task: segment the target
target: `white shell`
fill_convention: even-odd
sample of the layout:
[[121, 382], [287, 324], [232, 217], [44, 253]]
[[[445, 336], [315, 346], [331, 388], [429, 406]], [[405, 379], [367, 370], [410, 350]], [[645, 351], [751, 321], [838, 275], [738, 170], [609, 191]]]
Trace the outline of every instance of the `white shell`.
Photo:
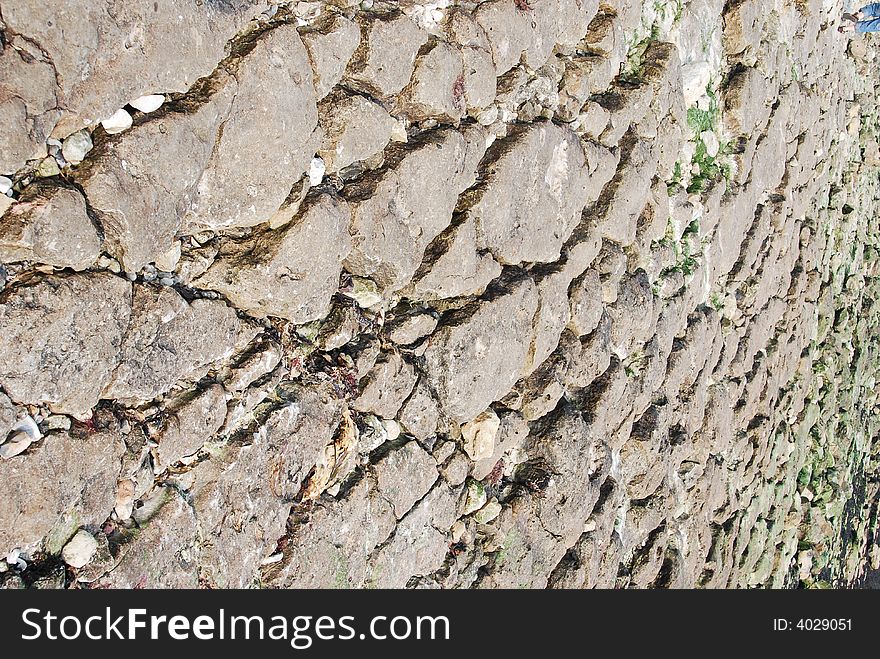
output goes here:
[[132, 118], [130, 114], [123, 109], [120, 109], [107, 119], [101, 121], [101, 124], [108, 134], [116, 134], [122, 132], [132, 126]]
[[323, 179], [326, 169], [325, 163], [322, 158], [315, 156], [311, 162], [308, 175], [311, 186], [316, 186], [320, 184]]
[[9, 459], [18, 455], [26, 450], [30, 446], [33, 441], [24, 433], [17, 433], [7, 442], [0, 446], [0, 458]]
[[130, 102], [130, 105], [141, 112], [148, 113], [152, 112], [159, 108], [164, 103], [165, 99], [164, 95], [158, 94], [148, 95], [142, 96]]
[[32, 441], [36, 441], [42, 438], [42, 435], [37, 424], [33, 418], [29, 416], [26, 416], [16, 422], [12, 427], [12, 431], [18, 431], [25, 434]]

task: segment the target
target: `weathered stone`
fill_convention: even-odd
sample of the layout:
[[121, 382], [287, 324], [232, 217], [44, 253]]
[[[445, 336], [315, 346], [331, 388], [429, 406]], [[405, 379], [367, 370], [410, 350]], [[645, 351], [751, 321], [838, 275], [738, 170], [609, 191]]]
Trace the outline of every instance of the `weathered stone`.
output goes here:
[[591, 198], [590, 176], [598, 164], [587, 161], [580, 141], [573, 132], [550, 123], [539, 123], [520, 130], [504, 143], [496, 143], [497, 157], [487, 170], [485, 188], [476, 192], [476, 199], [467, 212], [476, 222], [478, 246], [489, 251], [500, 263], [515, 264], [523, 262], [554, 261], [559, 257], [561, 247], [579, 221], [581, 211]]
[[349, 86], [379, 97], [390, 97], [400, 92], [409, 82], [419, 50], [428, 38], [428, 34], [415, 25], [407, 16], [402, 14], [390, 20], [378, 19], [366, 19], [361, 22], [361, 42], [348, 65], [344, 80]]
[[309, 472], [320, 459], [338, 421], [341, 405], [326, 389], [317, 391], [298, 387], [293, 392], [293, 401], [269, 418], [264, 432], [256, 435], [252, 444], [240, 447], [228, 446], [221, 455], [199, 465], [193, 490], [194, 507], [199, 520], [202, 536], [210, 538], [210, 543], [202, 546], [201, 562], [204, 578], [219, 587], [245, 587], [253, 583], [262, 560], [272, 553], [279, 539], [283, 536], [292, 500]]
[[482, 294], [491, 281], [501, 274], [502, 267], [490, 254], [477, 252], [477, 237], [475, 221], [468, 217], [464, 222], [452, 226], [441, 234], [430, 246], [422, 265], [414, 276], [414, 283], [401, 292], [412, 299], [429, 301], [454, 297]]
[[579, 279], [572, 288], [570, 300], [570, 318], [569, 325], [576, 335], [585, 336], [594, 330], [598, 324], [603, 312], [601, 289], [599, 274], [595, 269], [588, 269]]
[[[127, 4], [125, 12], [121, 14], [112, 7], [88, 2], [67, 3], [60, 13], [57, 9], [39, 5], [17, 5], [4, 11], [4, 20], [10, 30], [31, 40], [47, 54], [59, 87], [55, 93], [63, 101], [64, 115], [53, 132], [61, 136], [105, 118], [134, 98], [159, 90], [166, 92], [186, 92], [197, 79], [210, 73], [224, 56], [227, 43], [250, 19], [258, 14], [262, 3], [242, 0], [220, 7], [205, 7], [192, 0], [171, 6], [146, 0], [137, 0]], [[52, 129], [50, 124], [38, 139], [42, 142]], [[38, 115], [37, 108], [29, 109], [28, 115]], [[194, 34], [203, 35], [200, 39], [189, 38]]]
[[0, 261], [7, 262], [30, 260], [63, 268], [69, 267], [75, 270], [82, 270], [92, 265], [99, 256], [101, 243], [94, 226], [88, 216], [82, 195], [72, 189], [34, 185], [29, 187], [16, 203], [0, 219]]
[[414, 283], [401, 292], [411, 299], [430, 301], [453, 297], [482, 294], [490, 283], [501, 274], [502, 267], [492, 256], [484, 251], [478, 251], [476, 227], [474, 220], [468, 217], [462, 222], [454, 224], [438, 236], [428, 249], [422, 264], [414, 276]]
[[381, 588], [403, 588], [412, 577], [424, 576], [440, 568], [446, 555], [448, 546], [447, 531], [452, 525], [455, 519], [456, 492], [442, 482], [422, 499], [410, 513], [399, 523], [392, 539], [377, 552], [369, 581], [370, 585]]
[[508, 291], [490, 300], [477, 303], [471, 313], [456, 323], [443, 324], [433, 335], [425, 353], [426, 373], [445, 413], [458, 422], [465, 423], [473, 419], [491, 403], [505, 395], [519, 378], [528, 356], [532, 319], [537, 308], [537, 292], [533, 282], [528, 279], [512, 284]]
[[461, 429], [463, 445], [464, 450], [474, 462], [479, 462], [488, 458], [493, 455], [495, 448], [495, 442], [501, 422], [494, 410], [489, 410], [477, 416], [474, 420], [463, 425]]
[[422, 496], [426, 494], [438, 478], [437, 465], [433, 458], [413, 440], [399, 449], [392, 451], [375, 466], [378, 490], [391, 504], [398, 519], [402, 518]]
[[4, 555], [14, 548], [36, 545], [56, 527], [72, 527], [70, 533], [80, 526], [90, 526], [102, 524], [113, 510], [116, 481], [120, 469], [124, 446], [116, 433], [100, 431], [79, 439], [66, 433], [51, 434], [35, 449], [7, 460], [0, 460], [0, 476], [4, 485], [4, 495], [0, 501], [0, 550]]
[[130, 324], [121, 344], [118, 356], [119, 363], [100, 395], [105, 398], [134, 401], [148, 401], [166, 392], [180, 379], [197, 379], [213, 364], [229, 357], [245, 346], [256, 333], [255, 329], [238, 319], [234, 311], [221, 301], [197, 299], [190, 304], [174, 290], [167, 288], [154, 289], [144, 286], [136, 286], [133, 298]]
[[[59, 95], [52, 60], [45, 58], [38, 48], [25, 39], [16, 38], [12, 44], [6, 42], [0, 54], [0, 119], [0, 174], [13, 174], [28, 160], [45, 156], [45, 140], [61, 113], [59, 109]], [[15, 8], [4, 9], [4, 20], [9, 27], [14, 29], [14, 17], [19, 12], [39, 11], [44, 10], [19, 6]], [[6, 13], [11, 15], [11, 21], [7, 21]]]
[[462, 53], [456, 48], [443, 42], [438, 42], [430, 50], [419, 55], [416, 61], [412, 81], [399, 97], [398, 104], [400, 111], [412, 121], [421, 121], [433, 119], [446, 123], [457, 124], [467, 109]]
[[391, 341], [397, 344], [404, 345], [412, 344], [431, 333], [436, 328], [438, 321], [436, 317], [429, 313], [422, 313], [404, 317], [394, 323], [390, 330], [389, 337]]
[[162, 488], [155, 496], [156, 500], [145, 504], [153, 512], [146, 518], [141, 520], [136, 534], [119, 548], [119, 556], [110, 570], [98, 579], [98, 585], [117, 588], [196, 588], [199, 584], [199, 569], [200, 549], [198, 520], [192, 506], [172, 488]]
[[402, 288], [413, 276], [429, 243], [449, 225], [459, 193], [474, 183], [477, 163], [482, 154], [484, 144], [481, 131], [475, 129], [463, 135], [452, 130], [433, 133], [415, 147], [403, 150], [388, 169], [375, 175], [377, 180], [362, 182], [349, 193], [353, 219], [352, 223], [353, 249], [343, 265], [352, 273], [373, 279], [381, 288], [393, 291]]
[[342, 260], [349, 254], [350, 244], [348, 229], [350, 215], [347, 205], [328, 195], [321, 195], [303, 207], [291, 223], [275, 230], [263, 230], [240, 242], [227, 242], [214, 264], [193, 283], [201, 288], [219, 291], [235, 305], [257, 316], [277, 316], [298, 323], [312, 322], [329, 314], [332, 296], [338, 288]]
[[4, 357], [0, 371], [0, 383], [14, 401], [30, 404], [48, 404], [53, 411], [85, 418], [89, 416], [118, 360], [131, 309], [131, 285], [119, 277], [101, 273], [67, 276], [51, 276], [22, 286], [0, 306], [0, 352]]
[[[209, 100], [186, 114], [170, 112], [135, 127], [107, 145], [80, 174], [86, 195], [102, 220], [108, 240], [126, 269], [136, 271], [168, 250], [176, 232], [253, 225], [269, 220], [284, 202], [294, 182], [301, 177], [317, 148], [317, 114], [307, 55], [294, 27], [286, 26], [269, 31], [235, 67], [235, 75], [219, 73]], [[182, 164], [178, 156], [180, 152], [188, 154]]]
[[171, 413], [166, 426], [153, 439], [159, 444], [154, 450], [156, 458], [156, 469], [159, 471], [183, 458], [196, 452], [222, 426], [226, 416], [226, 401], [224, 388], [219, 385], [213, 385], [183, 404]]
[[217, 129], [217, 139], [206, 167], [200, 178], [185, 221], [187, 226], [213, 229], [235, 226], [251, 226], [268, 220], [284, 202], [292, 185], [306, 169], [317, 148], [317, 111], [311, 71], [306, 50], [294, 26], [279, 26], [266, 34], [235, 69], [236, 89], [227, 117]]
[[332, 14], [312, 29], [302, 33], [302, 39], [311, 61], [316, 95], [318, 99], [323, 99], [342, 78], [348, 63], [361, 41], [360, 29], [357, 24], [339, 14]]
[[396, 122], [382, 107], [359, 95], [340, 93], [330, 96], [322, 102], [319, 108], [320, 116], [320, 125], [323, 132], [323, 137], [318, 154], [324, 161], [327, 173], [333, 173], [343, 169], [353, 163], [367, 159], [382, 151], [390, 140]]
[[433, 436], [437, 429], [440, 418], [439, 406], [432, 396], [430, 391], [424, 382], [419, 380], [410, 396], [400, 409], [399, 420], [408, 433], [421, 442]]
[[404, 360], [398, 352], [390, 352], [382, 355], [366, 377], [366, 381], [359, 396], [352, 404], [353, 409], [365, 412], [371, 412], [382, 418], [393, 419], [412, 390], [416, 382], [417, 376], [412, 366]]
[[74, 536], [65, 546], [62, 551], [62, 559], [70, 566], [74, 568], [81, 568], [89, 562], [95, 553], [98, 547], [98, 543], [92, 534], [84, 530], [80, 530]]
[[367, 476], [358, 482], [344, 499], [319, 502], [307, 521], [294, 529], [293, 540], [285, 551], [284, 559], [279, 568], [270, 567], [266, 579], [268, 583], [279, 587], [298, 588], [318, 587], [327, 588], [354, 588], [367, 586], [368, 560], [376, 546], [384, 542], [395, 529], [395, 519], [391, 506], [386, 499], [379, 495], [371, 478]]

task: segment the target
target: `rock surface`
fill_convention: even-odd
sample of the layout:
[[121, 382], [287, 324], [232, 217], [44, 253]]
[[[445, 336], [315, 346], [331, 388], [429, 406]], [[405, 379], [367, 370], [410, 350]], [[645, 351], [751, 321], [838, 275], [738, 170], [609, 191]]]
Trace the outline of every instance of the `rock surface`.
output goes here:
[[69, 587], [720, 588], [849, 586], [878, 568], [878, 408], [880, 121], [869, 36], [849, 40], [837, 32], [840, 5], [815, 1], [488, 0], [484, 2], [258, 2], [257, 0], [4, 3], [0, 27], [0, 471], [0, 584]]

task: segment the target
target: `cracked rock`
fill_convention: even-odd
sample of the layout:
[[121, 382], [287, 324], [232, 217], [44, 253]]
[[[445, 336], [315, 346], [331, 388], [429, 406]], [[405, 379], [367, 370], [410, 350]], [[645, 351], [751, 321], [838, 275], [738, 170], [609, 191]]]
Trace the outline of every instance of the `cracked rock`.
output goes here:
[[328, 195], [322, 195], [304, 205], [291, 222], [276, 230], [262, 230], [239, 242], [227, 242], [206, 272], [194, 280], [196, 287], [221, 292], [231, 303], [255, 316], [276, 316], [300, 324], [320, 319], [329, 314], [332, 296], [338, 288], [343, 259], [350, 253], [350, 239], [348, 231], [350, 213], [346, 204]]

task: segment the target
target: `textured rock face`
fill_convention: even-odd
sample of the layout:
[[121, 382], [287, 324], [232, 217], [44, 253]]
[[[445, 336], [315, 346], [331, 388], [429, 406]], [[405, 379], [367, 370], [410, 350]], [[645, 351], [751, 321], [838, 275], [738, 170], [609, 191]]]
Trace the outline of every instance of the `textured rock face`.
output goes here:
[[2, 386], [16, 401], [28, 404], [46, 403], [54, 411], [86, 418], [99, 399], [104, 384], [117, 363], [131, 312], [131, 285], [123, 279], [107, 274], [96, 273], [62, 277], [48, 277], [32, 284], [25, 284], [4, 302], [0, 322], [3, 354], [7, 356], [2, 367]]
[[0, 218], [0, 262], [12, 262], [30, 260], [62, 268], [69, 267], [75, 270], [85, 270], [96, 261], [100, 253], [101, 241], [87, 213], [83, 196], [69, 188], [53, 188], [34, 185]]
[[198, 379], [202, 370], [214, 363], [227, 358], [240, 349], [254, 336], [255, 331], [238, 319], [233, 310], [220, 301], [196, 300], [190, 304], [172, 289], [151, 290], [147, 288], [137, 287], [133, 296], [130, 323], [122, 342], [118, 357], [118, 363], [101, 396], [109, 398], [146, 401], [166, 392], [180, 379]]
[[[39, 3], [16, 3], [4, 8], [3, 20], [16, 37], [12, 46], [35, 51], [21, 61], [35, 60], [25, 73], [20, 65], [8, 65], [18, 75], [8, 78], [13, 98], [24, 100], [23, 115], [32, 126], [31, 139], [34, 147], [40, 146], [48, 135], [66, 136], [80, 128], [103, 120], [131, 101], [147, 93], [186, 92], [197, 79], [210, 73], [226, 53], [227, 43], [261, 8], [261, 2], [239, 0], [222, 4], [140, 0], [126, 3], [76, 1], [53, 7]], [[32, 155], [31, 150], [11, 150], [21, 164]], [[46, 90], [30, 88], [29, 81], [34, 74]], [[0, 169], [13, 172], [20, 164]], [[55, 78], [50, 87], [47, 79]]]
[[0, 586], [23, 582], [65, 564], [56, 582], [64, 587], [392, 587], [396, 588], [767, 587], [851, 585], [870, 563], [877, 570], [878, 359], [880, 115], [866, 46], [839, 35], [834, 3], [689, 0], [682, 2], [535, 0], [262, 3], [258, 1], [21, 1], [3, 4], [0, 35]]
[[286, 225], [279, 229], [261, 232], [239, 243], [228, 243], [208, 270], [193, 282], [200, 288], [219, 291], [236, 306], [256, 316], [276, 316], [297, 323], [305, 323], [323, 318], [330, 312], [331, 298], [338, 288], [342, 262], [350, 252], [350, 237], [348, 233], [350, 213], [346, 204], [329, 196], [321, 196], [314, 200]]
[[0, 473], [7, 485], [1, 506], [0, 515], [4, 522], [0, 536], [0, 547], [7, 551], [36, 543], [54, 530], [62, 534], [65, 527], [75, 529], [81, 526], [98, 526], [112, 513], [117, 478], [123, 452], [123, 445], [119, 436], [111, 432], [98, 432], [85, 439], [62, 433], [49, 435], [38, 449], [0, 462]]

